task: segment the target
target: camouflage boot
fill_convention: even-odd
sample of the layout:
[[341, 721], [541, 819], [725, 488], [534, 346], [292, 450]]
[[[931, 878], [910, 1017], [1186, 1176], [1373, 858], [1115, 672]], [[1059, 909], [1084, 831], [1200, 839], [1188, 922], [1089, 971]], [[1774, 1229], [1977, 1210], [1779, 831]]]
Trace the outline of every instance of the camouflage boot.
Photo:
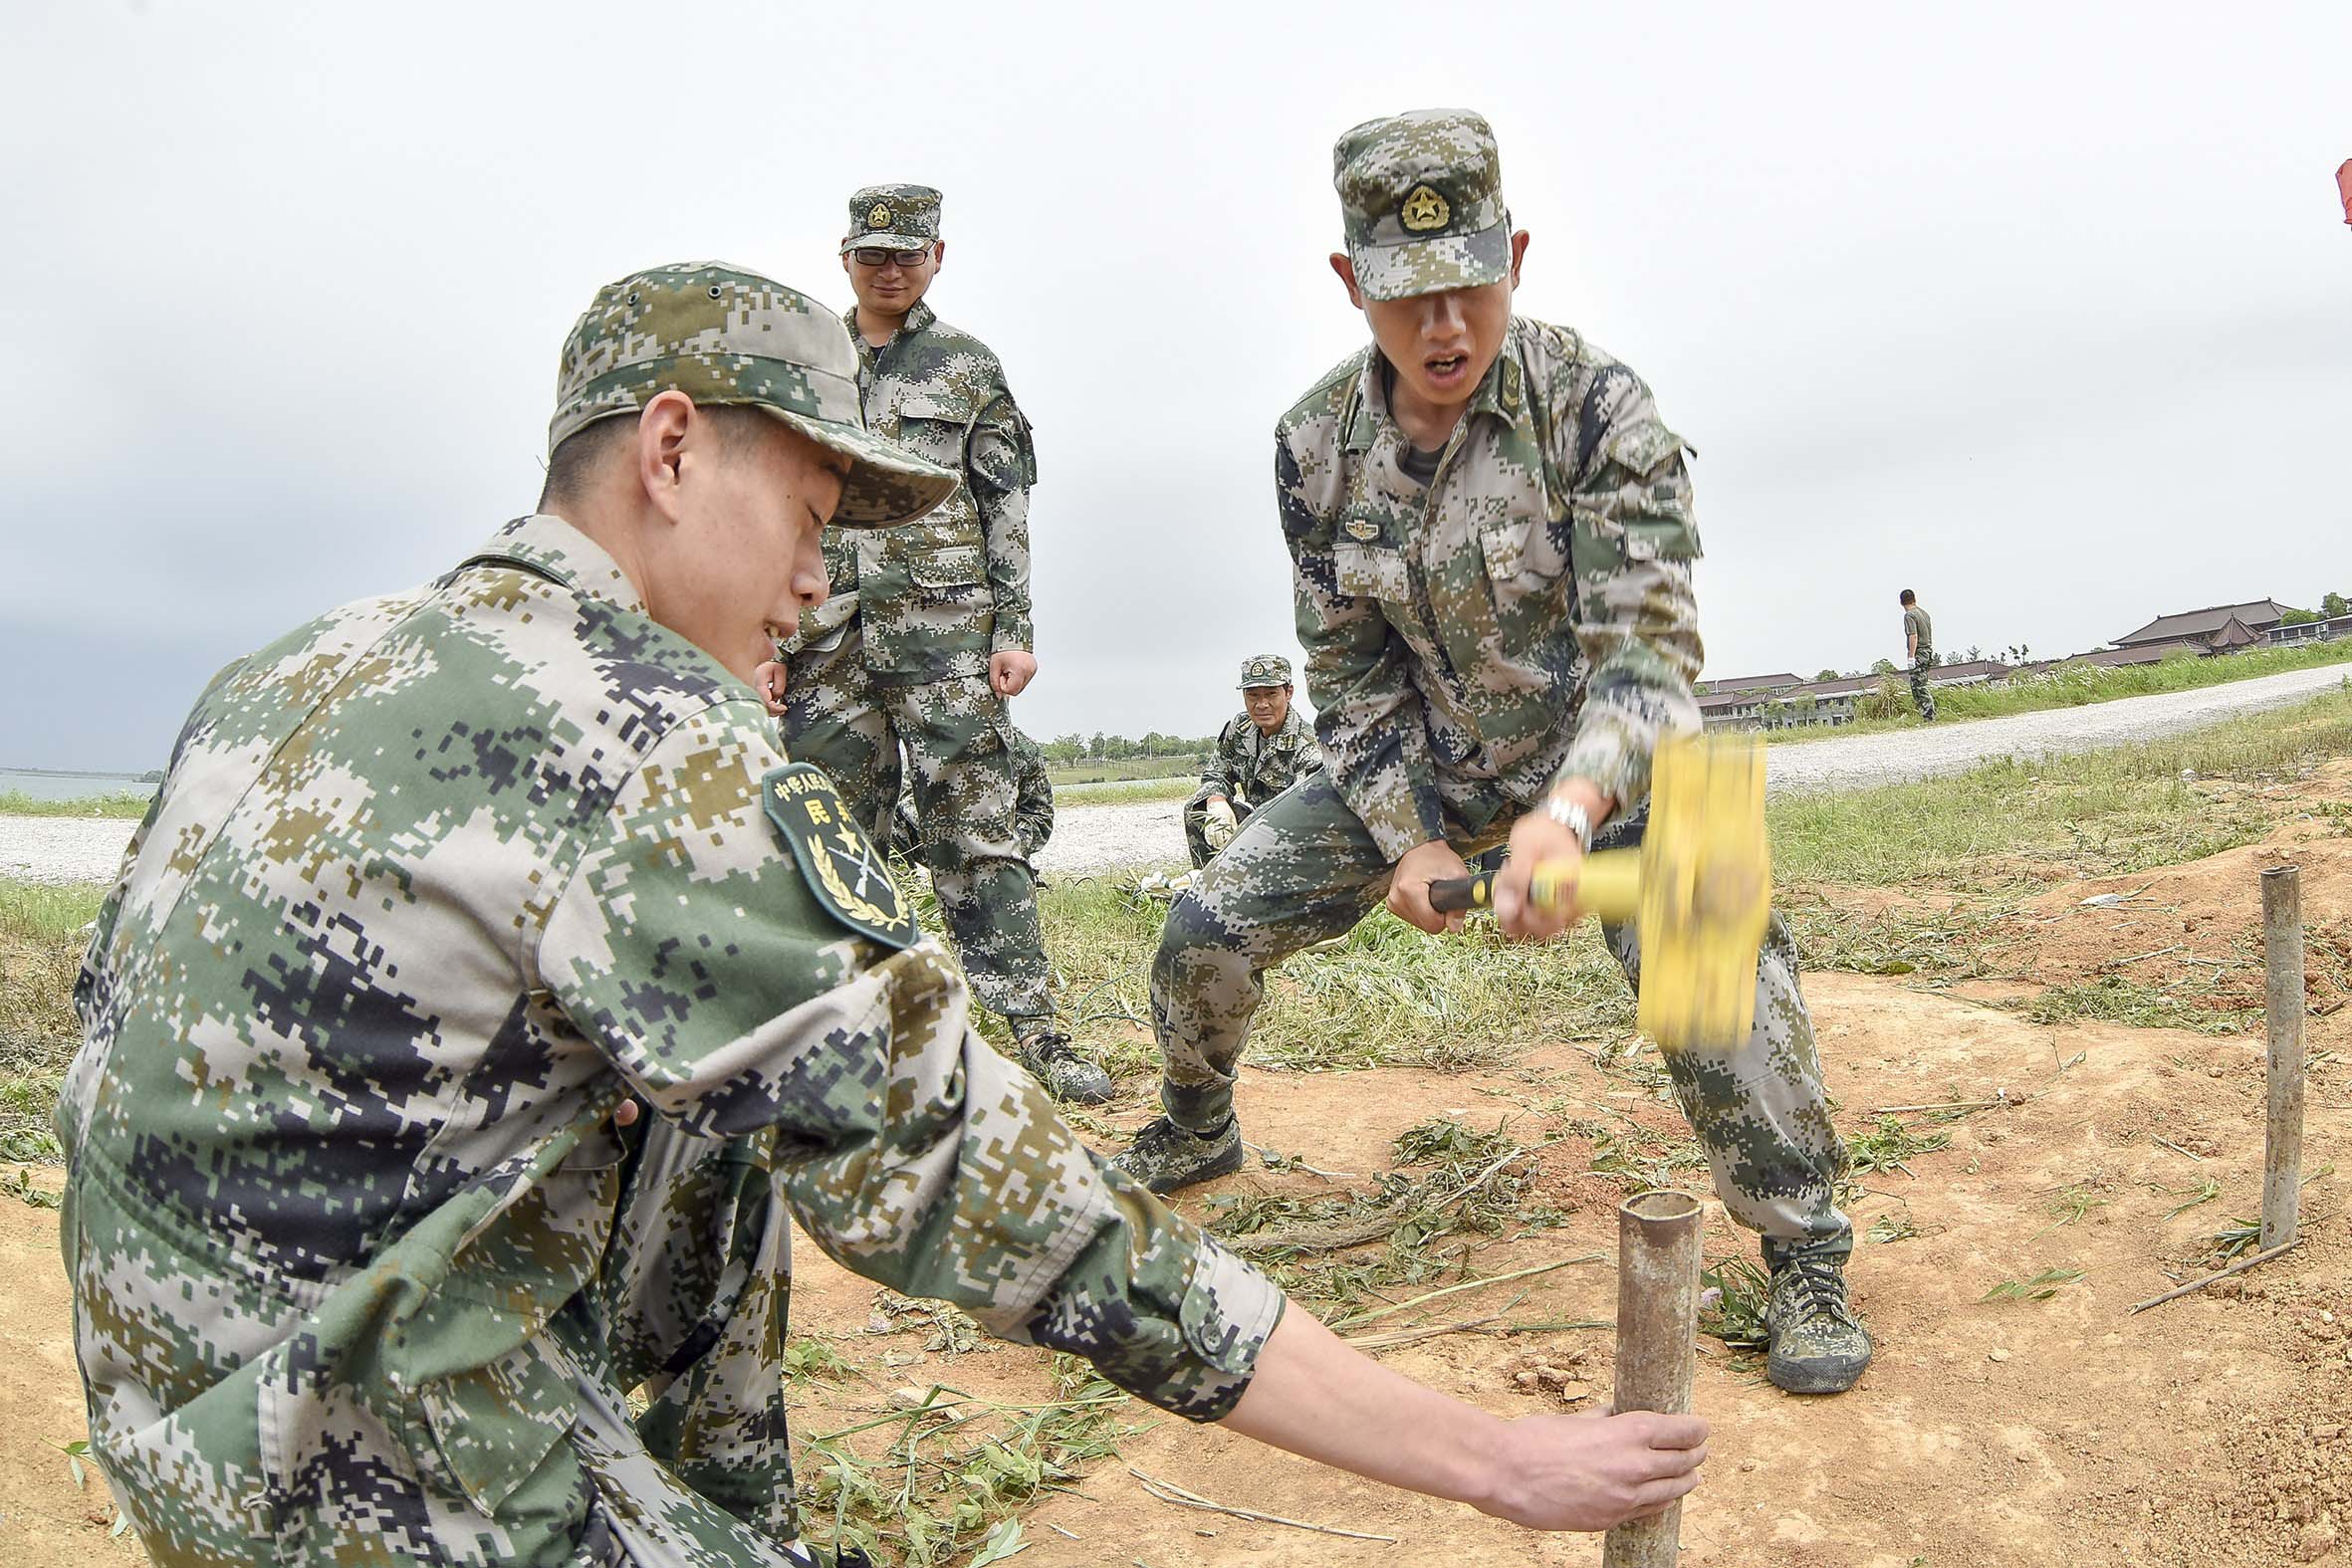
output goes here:
[[1770, 1293], [1766, 1317], [1770, 1337], [1766, 1371], [1769, 1380], [1784, 1391], [1801, 1394], [1834, 1394], [1851, 1388], [1870, 1362], [1873, 1347], [1868, 1333], [1849, 1305], [1843, 1258], [1791, 1254], [1775, 1255], [1767, 1242], [1766, 1259], [1770, 1266]]
[[1243, 1165], [1244, 1149], [1236, 1119], [1229, 1117], [1220, 1131], [1207, 1135], [1196, 1134], [1161, 1116], [1142, 1129], [1131, 1146], [1113, 1158], [1111, 1164], [1156, 1194], [1165, 1194], [1235, 1172]]
[[1103, 1069], [1078, 1053], [1068, 1034], [1040, 1023], [1019, 1035], [1017, 1057], [1055, 1099], [1075, 1104], [1099, 1104], [1113, 1097], [1112, 1083]]

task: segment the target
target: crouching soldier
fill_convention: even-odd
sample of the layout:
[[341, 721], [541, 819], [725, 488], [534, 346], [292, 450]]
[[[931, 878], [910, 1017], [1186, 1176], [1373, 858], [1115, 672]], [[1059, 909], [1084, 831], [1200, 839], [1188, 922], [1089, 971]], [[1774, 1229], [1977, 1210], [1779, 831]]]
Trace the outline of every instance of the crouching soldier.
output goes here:
[[1248, 816], [1302, 776], [1322, 766], [1312, 729], [1293, 706], [1292, 668], [1287, 658], [1266, 653], [1244, 660], [1240, 685], [1246, 709], [1225, 724], [1200, 789], [1184, 808], [1183, 819], [1192, 865], [1197, 870], [1229, 843]]
[[428, 584], [335, 609], [222, 671], [197, 702], [95, 929], [76, 993], [85, 1035], [57, 1113], [70, 1164], [61, 1229], [94, 1456], [160, 1568], [426, 1563], [442, 1568], [774, 1568], [802, 1564], [783, 1397], [791, 1225], [867, 1278], [963, 1304], [1001, 1335], [1085, 1356], [1117, 1384], [1167, 1410], [1543, 1528], [1595, 1528], [1656, 1510], [1695, 1484], [1706, 1424], [1652, 1415], [1502, 1421], [1412, 1383], [1346, 1347], [1258, 1273], [1087, 1153], [1036, 1083], [970, 1030], [967, 983], [910, 913], [825, 775], [778, 753], [753, 671], [826, 592], [821, 529], [903, 524], [944, 499], [957, 480], [861, 428], [853, 352], [836, 319], [767, 278], [702, 264], [640, 272], [601, 291], [565, 345], [542, 502]]
[[[1351, 928], [1377, 902], [1431, 933], [1451, 924], [1429, 901], [1432, 880], [1466, 875], [1464, 856], [1509, 843], [1494, 902], [1505, 931], [1529, 940], [1557, 934], [1576, 914], [1529, 907], [1532, 869], [1642, 837], [1651, 754], [1661, 733], [1698, 726], [1691, 682], [1702, 661], [1689, 564], [1698, 553], [1682, 448], [1637, 376], [1572, 332], [1511, 313], [1529, 235], [1510, 224], [1492, 131], [1476, 113], [1437, 110], [1369, 122], [1342, 136], [1333, 156], [1348, 249], [1329, 260], [1374, 339], [1317, 383], [1278, 425], [1275, 479], [1325, 769], [1257, 813], [1170, 911], [1151, 976], [1153, 1022], [1164, 1057], [1163, 1110], [1117, 1163], [1157, 1192], [1238, 1170], [1244, 1153], [1232, 1103], [1238, 1064], [1268, 968]], [[1775, 918], [1759, 966], [1753, 1034], [1671, 1053], [1667, 1062], [1731, 1215], [1762, 1233], [1772, 1280], [1770, 1377], [1785, 1389], [1822, 1392], [1849, 1388], [1869, 1360], [1870, 1340], [1848, 1306], [1843, 1270], [1852, 1232], [1832, 1199], [1845, 1154], [1830, 1121], [1790, 938]], [[1641, 963], [1634, 931], [1605, 933], [1629, 979]]]

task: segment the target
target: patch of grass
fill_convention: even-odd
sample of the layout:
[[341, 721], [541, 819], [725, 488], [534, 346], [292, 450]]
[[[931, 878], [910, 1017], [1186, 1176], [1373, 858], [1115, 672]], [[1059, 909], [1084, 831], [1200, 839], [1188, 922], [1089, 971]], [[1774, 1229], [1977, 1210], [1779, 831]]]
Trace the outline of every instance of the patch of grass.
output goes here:
[[62, 1194], [35, 1185], [25, 1167], [18, 1165], [0, 1172], [0, 1197], [14, 1198], [33, 1208], [55, 1210], [62, 1206]]
[[1799, 794], [1775, 798], [1766, 811], [1775, 878], [1784, 884], [1824, 881], [1869, 887], [1913, 883], [1986, 891], [2030, 889], [2066, 877], [2116, 874], [2198, 859], [2259, 838], [2270, 818], [2260, 802], [2209, 786], [2216, 781], [2268, 784], [2305, 777], [2320, 765], [2352, 752], [2352, 692], [2331, 692], [2306, 704], [2133, 747], [2025, 762], [2004, 759], [1951, 778], [1840, 794]]
[[1259, 1263], [1292, 1294], [1348, 1307], [1392, 1286], [1430, 1281], [1458, 1261], [1467, 1249], [1433, 1244], [1455, 1234], [1493, 1236], [1512, 1227], [1546, 1230], [1562, 1222], [1556, 1212], [1527, 1207], [1537, 1181], [1530, 1147], [1517, 1144], [1500, 1128], [1488, 1135], [1435, 1119], [1406, 1130], [1394, 1144], [1399, 1158], [1421, 1169], [1381, 1174], [1369, 1188], [1305, 1197], [1279, 1195], [1223, 1196], [1209, 1200], [1210, 1227], [1221, 1238]]
[[2087, 1020], [2112, 1022], [2138, 1027], [2183, 1029], [2209, 1034], [2242, 1034], [2259, 1016], [2254, 1010], [2199, 1002], [2195, 996], [2184, 996], [2177, 990], [2144, 986], [2110, 974], [2079, 983], [2051, 987], [2021, 1006], [2029, 1020], [2043, 1024], [2068, 1024]]
[[153, 790], [147, 789], [69, 799], [53, 799], [35, 796], [19, 790], [0, 790], [0, 815], [98, 817], [136, 820], [143, 817], [153, 798]]
[[1906, 1162], [1917, 1155], [1944, 1150], [1950, 1146], [1951, 1136], [1948, 1132], [1933, 1132], [1908, 1126], [1894, 1115], [1880, 1116], [1873, 1128], [1848, 1141], [1849, 1174], [1854, 1177], [1895, 1172], [1914, 1177]]
[[95, 919], [109, 889], [105, 884], [51, 884], [0, 878], [0, 936], [41, 944], [74, 944], [78, 956], [85, 928]]
[[1889, 976], [1915, 975], [1924, 980], [1945, 982], [1982, 977], [1988, 973], [1987, 948], [2004, 920], [2014, 915], [2014, 906], [1968, 908], [1956, 902], [1939, 907], [1896, 906], [1872, 910], [1839, 907], [1808, 886], [1781, 894], [1774, 903], [1798, 944], [1804, 968]]
[[83, 929], [97, 914], [106, 889], [95, 885], [58, 886], [0, 879], [0, 1161], [55, 1161], [62, 1155], [49, 1128], [61, 1079], [79, 1045], [80, 1023], [72, 1005], [72, 992], [86, 940]]
[[1528, 1044], [1557, 1039], [1618, 1038], [1633, 1032], [1634, 996], [1590, 921], [1560, 941], [1536, 946], [1509, 943], [1489, 919], [1480, 918], [1461, 934], [1435, 938], [1379, 910], [1359, 925], [1337, 948], [1296, 954], [1276, 972], [1252, 1034], [1253, 1056], [1262, 1064], [1328, 1067], [1406, 1065], [1462, 1070], [1512, 1061]]
[[1121, 1423], [1130, 1401], [1083, 1362], [1058, 1354], [1054, 1360], [1058, 1399], [1037, 1406], [980, 1400], [945, 1386], [900, 1391], [892, 1414], [804, 1440], [799, 1492], [807, 1538], [829, 1549], [855, 1547], [882, 1562], [925, 1568], [1008, 1555], [1018, 1544], [1017, 1514], [1045, 1493], [1073, 1485], [1083, 1465], [1115, 1454], [1119, 1443], [1143, 1429]]
[[1594, 1148], [1589, 1170], [1626, 1178], [1628, 1193], [1677, 1186], [1675, 1172], [1707, 1167], [1707, 1152], [1694, 1140], [1663, 1141], [1639, 1128], [1622, 1129], [1603, 1126], [1589, 1129]]
[[2086, 1271], [2077, 1269], [2051, 1268], [2044, 1270], [2025, 1280], [2004, 1280], [1998, 1283], [1981, 1298], [1981, 1304], [2002, 1301], [2036, 1301], [2050, 1299], [2058, 1290], [2083, 1279]]
[[1744, 1257], [1731, 1257], [1702, 1268], [1699, 1330], [1734, 1348], [1762, 1348], [1769, 1342], [1766, 1314], [1770, 1291], [1769, 1278], [1756, 1262]]
[[1205, 750], [1118, 759], [1089, 760], [1049, 766], [1048, 777], [1058, 796], [1063, 786], [1124, 781], [1183, 778], [1197, 782], [1209, 754]]
[[820, 1338], [804, 1336], [787, 1347], [783, 1357], [784, 1372], [788, 1379], [834, 1382], [846, 1378], [864, 1378], [855, 1364], [840, 1355], [825, 1341]]
[[[1176, 777], [1134, 780], [1114, 780], [1056, 785], [1054, 793], [1057, 806], [1119, 804], [1188, 799], [1200, 787], [1197, 776], [1188, 774]], [[1180, 853], [1170, 852], [1171, 862], [1182, 859]]]
[[[1938, 724], [2086, 705], [2126, 697], [2204, 688], [2297, 670], [2352, 662], [2352, 641], [2336, 641], [2211, 657], [2184, 656], [2155, 663], [2117, 668], [2075, 665], [1997, 683], [1935, 688]], [[1796, 744], [1833, 736], [1879, 733], [1921, 727], [1911, 707], [1906, 673], [1897, 677], [1901, 708], [1895, 718], [1861, 720], [1845, 726], [1821, 725], [1766, 733], [1772, 744]]]
[[2218, 1198], [2221, 1191], [2221, 1185], [2218, 1179], [2206, 1176], [2196, 1187], [2177, 1190], [2159, 1188], [2166, 1196], [2183, 1197], [2184, 1201], [2167, 1211], [2164, 1218], [2168, 1220], [2175, 1218], [2191, 1209]]
[[2053, 1230], [2078, 1224], [2094, 1210], [2108, 1205], [2109, 1200], [2099, 1195], [2096, 1185], [2085, 1182], [2062, 1189], [2049, 1208], [2053, 1223], [2037, 1235]]
[[[1536, 946], [1512, 944], [1483, 916], [1462, 934], [1433, 938], [1376, 909], [1335, 947], [1296, 954], [1267, 975], [1267, 999], [1252, 1026], [1248, 1059], [1260, 1066], [1336, 1069], [1402, 1064], [1452, 1070], [1492, 1066], [1512, 1060], [1529, 1044], [1565, 1038], [1618, 1038], [1633, 1032], [1633, 994], [1589, 921], [1562, 941]], [[1057, 966], [1065, 1015], [1113, 1071], [1157, 1071], [1157, 1054], [1147, 1035], [1149, 968], [1169, 906], [1106, 879], [1085, 878], [1049, 885], [1039, 897], [1047, 948]]]

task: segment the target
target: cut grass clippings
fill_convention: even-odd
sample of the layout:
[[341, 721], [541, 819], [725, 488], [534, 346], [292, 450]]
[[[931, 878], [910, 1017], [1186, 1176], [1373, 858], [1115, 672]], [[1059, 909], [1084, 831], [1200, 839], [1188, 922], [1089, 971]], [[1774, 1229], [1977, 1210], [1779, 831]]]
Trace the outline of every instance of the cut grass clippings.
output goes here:
[[1142, 1429], [1121, 1420], [1140, 1408], [1081, 1361], [1058, 1354], [1052, 1359], [1058, 1400], [1033, 1406], [982, 1400], [944, 1386], [902, 1390], [891, 1398], [897, 1408], [887, 1415], [802, 1440], [798, 1494], [808, 1538], [832, 1549], [857, 1548], [875, 1559], [912, 1568], [944, 1568], [997, 1541], [1000, 1561], [1019, 1531], [1005, 1522], [1049, 1491], [1071, 1487], [1083, 1465], [1116, 1454], [1118, 1444]]
[[2020, 1006], [2026, 1017], [2039, 1024], [2066, 1024], [2088, 1021], [2112, 1022], [2137, 1027], [2182, 1029], [2209, 1034], [2246, 1033], [2260, 1018], [2259, 1009], [2230, 1006], [2226, 1000], [2182, 993], [2178, 988], [2150, 988], [2110, 974], [2079, 983], [2051, 987]]

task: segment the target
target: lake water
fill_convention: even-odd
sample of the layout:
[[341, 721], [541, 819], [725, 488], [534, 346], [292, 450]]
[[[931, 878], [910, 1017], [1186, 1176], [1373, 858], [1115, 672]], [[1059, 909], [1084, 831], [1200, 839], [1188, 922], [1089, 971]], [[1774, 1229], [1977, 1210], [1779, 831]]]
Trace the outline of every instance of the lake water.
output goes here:
[[0, 795], [14, 790], [41, 799], [69, 799], [129, 793], [150, 794], [154, 786], [123, 776], [26, 773], [0, 769]]

